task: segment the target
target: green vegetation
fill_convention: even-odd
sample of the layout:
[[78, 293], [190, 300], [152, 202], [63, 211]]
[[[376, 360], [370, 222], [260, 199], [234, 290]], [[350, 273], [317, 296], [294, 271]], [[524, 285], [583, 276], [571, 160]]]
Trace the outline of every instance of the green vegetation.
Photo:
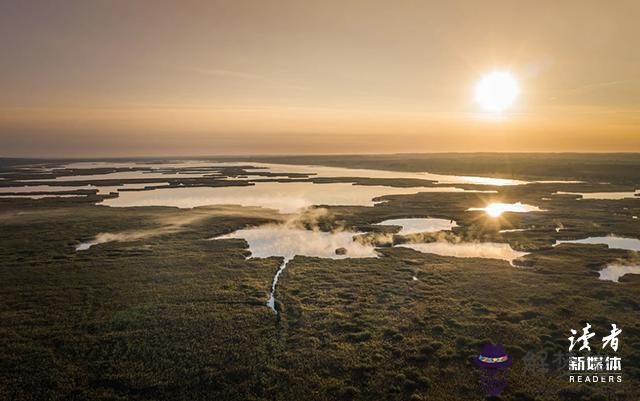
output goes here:
[[[616, 260], [637, 261], [637, 253], [592, 245], [552, 245], [556, 240], [614, 233], [639, 239], [640, 200], [577, 200], [571, 196], [556, 196], [548, 201], [541, 200], [557, 190], [587, 189], [598, 184], [534, 184], [520, 187], [494, 188], [498, 193], [428, 193], [388, 196], [376, 207], [329, 207], [320, 228], [346, 227], [365, 231], [393, 233], [393, 228], [371, 225], [386, 219], [425, 216], [455, 219], [459, 225], [448, 237], [455, 240], [508, 242], [518, 250], [534, 251], [521, 261], [527, 268], [515, 268], [501, 260], [443, 257], [402, 248], [381, 247], [379, 258], [334, 260], [296, 256], [288, 265], [277, 286], [278, 316], [265, 305], [280, 258], [249, 259], [245, 241], [208, 239], [247, 226], [280, 221], [284, 216], [256, 208], [210, 207], [187, 210], [165, 207], [111, 208], [92, 204], [100, 197], [28, 200], [0, 199], [0, 400], [484, 400], [471, 360], [485, 342], [502, 342], [514, 359], [509, 384], [500, 400], [637, 400], [640, 393], [640, 276], [626, 275], [617, 283], [597, 280], [597, 271]], [[592, 346], [600, 347], [600, 338], [609, 333], [611, 322], [623, 329], [617, 354], [622, 358], [624, 381], [618, 384], [569, 384], [566, 368], [555, 366], [552, 355], [567, 352], [569, 329], [579, 330], [589, 321], [597, 333]], [[602, 172], [607, 160], [616, 166], [626, 166], [637, 156], [597, 156], [593, 165], [576, 167], [545, 178], [608, 177], [610, 190], [631, 190], [639, 181], [640, 169], [626, 171], [618, 181], [619, 167]], [[523, 214], [508, 213], [498, 220], [466, 209], [493, 200], [537, 204], [547, 212]], [[132, 232], [148, 233], [137, 239], [100, 244], [78, 253], [75, 246], [102, 233]], [[548, 352], [547, 369], [532, 370], [525, 362], [530, 353]], [[522, 162], [534, 175], [543, 174], [554, 155], [543, 160]], [[352, 167], [366, 167], [367, 157], [356, 157]], [[479, 163], [476, 176], [496, 168]], [[508, 228], [532, 228], [526, 232], [498, 233]], [[391, 156], [374, 167], [391, 168]], [[466, 155], [457, 173], [472, 174], [465, 166]]]

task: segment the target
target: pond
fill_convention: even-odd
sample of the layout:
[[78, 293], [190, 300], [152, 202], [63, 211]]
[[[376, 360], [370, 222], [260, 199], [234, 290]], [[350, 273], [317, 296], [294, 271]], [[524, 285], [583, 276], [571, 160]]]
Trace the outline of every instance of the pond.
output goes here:
[[602, 244], [606, 245], [610, 248], [627, 250], [640, 251], [640, 240], [635, 238], [620, 237], [613, 235], [608, 236], [594, 237], [588, 237], [583, 239], [573, 240], [557, 240], [554, 245], [555, 246], [565, 243], [580, 244]]
[[424, 253], [430, 253], [442, 256], [446, 256], [464, 258], [481, 258], [498, 259], [507, 261], [513, 265], [514, 260], [527, 255], [527, 253], [514, 250], [508, 243], [480, 242], [462, 242], [454, 243], [446, 241], [439, 241], [428, 243], [402, 244], [396, 246], [409, 248]]
[[599, 279], [608, 281], [619, 282], [619, 278], [627, 274], [640, 274], [640, 265], [628, 265], [610, 264], [604, 269], [599, 272]]
[[219, 187], [186, 187], [166, 188], [144, 191], [132, 191], [120, 192], [118, 197], [106, 199], [100, 204], [115, 207], [148, 206], [170, 206], [182, 208], [191, 208], [199, 206], [227, 204], [234, 205], [262, 207], [277, 210], [283, 213], [295, 212], [300, 209], [315, 205], [330, 205], [371, 206], [375, 205], [374, 198], [387, 195], [408, 194], [414, 194], [420, 192], [458, 192], [462, 189], [443, 187], [413, 187], [407, 188], [372, 185], [355, 185], [348, 183], [315, 184], [310, 182], [258, 182], [254, 185]]
[[515, 203], [491, 203], [483, 207], [473, 207], [466, 210], [471, 211], [484, 211], [489, 215], [493, 217], [499, 217], [502, 213], [507, 212], [523, 213], [545, 211], [536, 206], [521, 203], [520, 201]]
[[354, 236], [361, 233], [346, 231], [330, 232], [316, 231], [284, 225], [266, 225], [263, 226], [239, 230], [229, 234], [213, 238], [211, 240], [236, 239], [242, 239], [247, 242], [252, 258], [282, 257], [283, 261], [273, 279], [269, 299], [267, 304], [273, 311], [277, 313], [275, 306], [275, 294], [278, 280], [282, 272], [286, 269], [287, 263], [297, 255], [335, 259], [354, 258], [372, 258], [378, 256], [373, 246], [354, 241]]
[[637, 190], [633, 192], [583, 192], [568, 192], [558, 191], [553, 194], [556, 195], [574, 195], [579, 196], [583, 199], [604, 200], [619, 200], [623, 199], [632, 198], [640, 199], [640, 190]]
[[397, 233], [400, 235], [404, 235], [427, 232], [447, 231], [457, 226], [456, 222], [450, 219], [430, 218], [407, 218], [403, 219], [389, 219], [376, 224], [376, 225], [397, 226], [401, 226], [401, 230]]

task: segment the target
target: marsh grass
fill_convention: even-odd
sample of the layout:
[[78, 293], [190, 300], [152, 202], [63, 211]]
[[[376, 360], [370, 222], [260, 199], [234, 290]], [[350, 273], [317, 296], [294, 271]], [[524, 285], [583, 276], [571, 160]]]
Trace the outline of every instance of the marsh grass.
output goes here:
[[[543, 201], [558, 186], [543, 184], [499, 189], [497, 194], [461, 193], [430, 193], [390, 196], [376, 207], [327, 207], [319, 229], [351, 228], [391, 236], [391, 243], [380, 244], [380, 258], [333, 260], [298, 256], [290, 261], [277, 286], [278, 316], [265, 305], [273, 278], [282, 258], [250, 259], [245, 240], [207, 241], [212, 237], [246, 227], [282, 221], [273, 211], [216, 207], [188, 210], [164, 207], [112, 208], [92, 205], [95, 199], [0, 200], [0, 400], [482, 400], [472, 359], [485, 342], [502, 342], [514, 361], [502, 400], [637, 400], [640, 393], [640, 276], [626, 275], [617, 283], [598, 280], [597, 270], [612, 262], [637, 258], [637, 254], [596, 245], [565, 244], [552, 248], [554, 241], [613, 233], [638, 238], [638, 224], [629, 216], [640, 214], [638, 200], [586, 201], [562, 196]], [[566, 352], [570, 328], [579, 329], [589, 321], [599, 335], [607, 334], [612, 322], [623, 328], [618, 354], [623, 360], [624, 383], [613, 386], [569, 384], [564, 371], [529, 372], [523, 361], [528, 352]], [[383, 219], [432, 217], [456, 220], [459, 226], [446, 234], [450, 240], [507, 242], [516, 249], [533, 253], [522, 259], [527, 268], [515, 268], [500, 260], [444, 257], [388, 246], [406, 238], [394, 236], [396, 229], [373, 225]], [[103, 243], [83, 252], [74, 252], [74, 246], [102, 232], [155, 229], [195, 214], [203, 214], [179, 230], [130, 241]], [[548, 212], [505, 215], [498, 220], [466, 208], [496, 199], [542, 205]], [[531, 231], [500, 234], [498, 230], [527, 227]], [[353, 163], [362, 168], [368, 162], [363, 158]], [[434, 239], [425, 234], [414, 240], [427, 241]], [[567, 170], [567, 179], [580, 176]], [[566, 229], [555, 231], [560, 222]]]

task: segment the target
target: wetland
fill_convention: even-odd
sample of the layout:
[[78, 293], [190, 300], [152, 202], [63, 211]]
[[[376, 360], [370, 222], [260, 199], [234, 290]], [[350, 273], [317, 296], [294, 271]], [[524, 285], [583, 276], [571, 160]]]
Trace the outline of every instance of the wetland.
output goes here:
[[[431, 155], [311, 156], [233, 158], [98, 160], [0, 160], [0, 334], [0, 399], [201, 400], [482, 400], [471, 361], [485, 342], [502, 343], [514, 359], [509, 384], [500, 400], [637, 400], [640, 380], [640, 276], [638, 255], [640, 200], [635, 194], [640, 187], [640, 155], [435, 154]], [[530, 371], [525, 363], [528, 352], [566, 353], [569, 329], [582, 327], [586, 321], [602, 332], [615, 322], [623, 331], [617, 355], [624, 360], [624, 381], [614, 388], [567, 382], [565, 370]]]

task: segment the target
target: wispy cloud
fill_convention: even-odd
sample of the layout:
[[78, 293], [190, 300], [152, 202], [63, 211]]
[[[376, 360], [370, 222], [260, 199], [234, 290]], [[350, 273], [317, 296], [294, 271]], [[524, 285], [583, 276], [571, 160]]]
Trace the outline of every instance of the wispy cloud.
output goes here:
[[190, 68], [187, 70], [203, 75], [225, 79], [231, 79], [242, 80], [257, 83], [265, 84], [271, 86], [291, 89], [302, 90], [308, 89], [305, 87], [291, 84], [257, 74], [250, 73], [242, 71], [222, 69], [212, 68], [203, 68], [197, 67], [195, 68]]

